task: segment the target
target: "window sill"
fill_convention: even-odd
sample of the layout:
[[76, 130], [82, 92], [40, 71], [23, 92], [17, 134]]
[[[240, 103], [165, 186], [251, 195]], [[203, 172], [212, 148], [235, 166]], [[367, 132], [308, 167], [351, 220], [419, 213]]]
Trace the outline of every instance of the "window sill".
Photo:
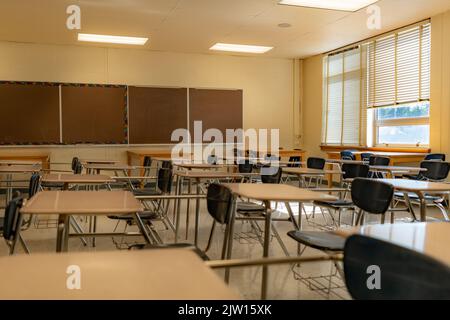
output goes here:
[[372, 147], [350, 146], [341, 146], [325, 145], [321, 145], [321, 150], [327, 152], [339, 151], [348, 150], [369, 151], [388, 152], [407, 152], [422, 153], [426, 154], [431, 152], [431, 148], [417, 147], [394, 147], [396, 146], [390, 147]]

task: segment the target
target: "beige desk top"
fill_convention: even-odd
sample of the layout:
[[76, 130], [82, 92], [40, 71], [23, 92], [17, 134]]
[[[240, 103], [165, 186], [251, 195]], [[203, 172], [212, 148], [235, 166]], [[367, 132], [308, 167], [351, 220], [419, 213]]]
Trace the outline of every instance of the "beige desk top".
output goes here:
[[21, 212], [25, 214], [59, 214], [82, 215], [115, 214], [125, 214], [139, 212], [143, 211], [143, 206], [130, 192], [126, 191], [43, 191], [38, 193], [24, 204]]
[[121, 162], [118, 160], [111, 160], [93, 159], [81, 159], [80, 162], [84, 164], [116, 164]]
[[381, 171], [396, 172], [423, 172], [427, 171], [427, 169], [418, 167], [412, 167], [394, 166], [370, 166], [370, 169], [373, 170]]
[[42, 182], [53, 183], [62, 183], [85, 184], [98, 184], [114, 182], [114, 179], [109, 176], [104, 175], [82, 174], [47, 174], [42, 177]]
[[421, 191], [426, 192], [443, 192], [450, 191], [450, 184], [433, 182], [421, 181], [412, 180], [404, 179], [379, 179], [379, 180], [393, 185], [395, 189], [402, 191], [413, 192]]
[[174, 174], [180, 177], [186, 178], [189, 179], [216, 179], [237, 178], [241, 178], [251, 176], [259, 176], [259, 174], [257, 173], [243, 174], [245, 173], [233, 173], [214, 171], [176, 171]]
[[230, 189], [232, 193], [246, 198], [264, 201], [278, 201], [282, 202], [289, 201], [295, 202], [296, 201], [311, 201], [336, 200], [337, 198], [324, 193], [316, 192], [284, 184], [251, 184], [225, 183], [224, 185]]
[[326, 159], [327, 164], [328, 163], [337, 164], [366, 164], [366, 162], [359, 160], [351, 160], [333, 159]]
[[3, 173], [28, 173], [37, 172], [41, 170], [41, 165], [18, 165], [8, 166], [2, 165], [4, 166], [0, 166], [0, 174]]
[[[52, 254], [20, 255], [0, 258], [0, 270], [8, 275], [0, 283], [0, 299], [34, 299], [47, 300], [51, 299], [74, 300], [86, 299], [91, 300], [171, 300], [233, 300], [241, 298], [231, 289], [191, 251], [179, 249], [162, 250], [121, 251], [86, 253]], [[74, 265], [79, 266], [81, 275], [80, 280], [81, 290], [67, 290], [67, 280], [70, 275], [66, 273], [68, 267]]]
[[340, 229], [333, 232], [344, 237], [348, 237], [355, 234], [359, 234], [383, 240], [421, 252], [450, 265], [450, 252], [449, 248], [450, 238], [450, 223], [403, 223], [379, 225], [369, 225], [357, 228]]
[[181, 168], [192, 169], [219, 169], [225, 166], [223, 165], [216, 165], [204, 163], [200, 164], [201, 163], [180, 163], [175, 165]]
[[338, 170], [321, 170], [317, 169], [301, 168], [283, 168], [283, 173], [293, 174], [298, 175], [314, 175], [333, 174], [343, 174], [343, 172]]
[[41, 162], [40, 162], [33, 160], [0, 160], [0, 165], [13, 165], [36, 166], [41, 165]]
[[[371, 151], [353, 151], [352, 150], [353, 154], [357, 154], [359, 155], [363, 153], [370, 153], [376, 156], [397, 157], [417, 157], [421, 156], [425, 157], [428, 153], [407, 152], [391, 152]], [[331, 154], [339, 154], [340, 156], [340, 152], [336, 151], [331, 151], [326, 153]]]
[[87, 164], [83, 166], [87, 169], [98, 170], [108, 171], [123, 170], [133, 170], [137, 168], [135, 166], [131, 166], [124, 164], [110, 164], [106, 163], [102, 164], [98, 163], [94, 163], [90, 164]]

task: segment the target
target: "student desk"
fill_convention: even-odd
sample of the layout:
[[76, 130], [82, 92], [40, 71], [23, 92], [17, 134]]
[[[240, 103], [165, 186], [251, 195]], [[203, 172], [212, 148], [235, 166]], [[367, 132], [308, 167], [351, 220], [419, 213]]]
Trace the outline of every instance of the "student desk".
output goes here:
[[[234, 197], [234, 202], [236, 202], [237, 197], [241, 197], [251, 199], [262, 201], [266, 208], [265, 219], [264, 242], [263, 257], [268, 257], [269, 251], [271, 232], [272, 211], [270, 207], [270, 202], [273, 201], [286, 203], [289, 208], [288, 202], [297, 202], [300, 204], [304, 202], [336, 200], [336, 197], [326, 194], [298, 188], [293, 186], [280, 184], [230, 184], [226, 183], [225, 185], [232, 193]], [[268, 271], [267, 266], [263, 266], [262, 283], [262, 299], [266, 299], [267, 295], [267, 287]], [[297, 229], [301, 229], [302, 222], [301, 205], [299, 205], [298, 225], [294, 223]], [[233, 234], [231, 226], [230, 242], [228, 246], [228, 260], [231, 256], [231, 253]]]
[[394, 178], [396, 175], [417, 174], [421, 172], [426, 172], [427, 170], [428, 169], [418, 167], [414, 167], [394, 166], [370, 166], [370, 170], [373, 171], [382, 172], [386, 172], [390, 178]]
[[[70, 216], [77, 215], [81, 215], [85, 216], [94, 215], [134, 214], [134, 217], [142, 235], [149, 244], [150, 240], [144, 225], [138, 214], [144, 210], [142, 204], [135, 198], [131, 192], [125, 191], [43, 191], [38, 193], [25, 203], [21, 211], [24, 214], [53, 214], [58, 215], [57, 241], [56, 252], [67, 251], [70, 227], [69, 220]], [[78, 233], [74, 235], [81, 238], [83, 233]]]
[[[50, 168], [49, 163], [50, 159], [50, 155], [48, 154], [23, 154], [13, 153], [15, 154], [7, 155], [0, 155], [0, 160], [6, 162], [11, 161], [26, 162], [30, 162], [39, 163], [42, 167], [44, 169], [48, 169]], [[29, 163], [24, 163], [27, 164], [31, 164]]]
[[41, 181], [47, 183], [64, 183], [64, 190], [68, 190], [69, 184], [106, 184], [111, 183], [116, 181], [109, 176], [105, 175], [93, 174], [47, 174], [42, 177]]
[[[236, 300], [241, 298], [230, 288], [190, 250], [174, 249], [165, 250], [146, 250], [81, 253], [49, 254], [24, 255], [0, 258], [0, 268], [6, 277], [0, 282], [0, 299], [79, 300]], [[66, 284], [70, 275], [66, 271], [71, 265], [80, 267], [80, 290], [75, 289], [69, 290]]]
[[0, 168], [0, 174], [5, 174], [6, 176], [5, 180], [6, 184], [6, 202], [8, 203], [12, 198], [12, 178], [13, 174], [17, 174], [34, 173], [38, 172], [42, 169], [40, 164], [37, 165], [1, 165]]
[[115, 160], [97, 159], [80, 159], [80, 161], [83, 165], [86, 164], [117, 164], [121, 162], [119, 160]]
[[300, 187], [305, 186], [306, 186], [306, 183], [304, 177], [307, 176], [320, 176], [337, 174], [340, 175], [341, 179], [339, 180], [343, 180], [342, 179], [343, 172], [339, 170], [326, 170], [328, 169], [323, 170], [306, 168], [291, 168], [287, 167], [289, 168], [283, 168], [283, 173], [294, 175], [298, 176], [299, 178]]
[[[427, 153], [413, 152], [396, 152], [374, 151], [353, 151], [353, 153], [356, 157], [356, 161], [361, 161], [361, 153], [370, 153], [375, 156], [386, 157], [390, 158], [390, 165], [395, 166], [400, 163], [419, 163], [424, 160]], [[336, 160], [340, 160], [341, 156], [339, 151], [328, 151], [327, 154], [327, 162], [329, 162], [331, 167], [332, 162], [337, 163]], [[329, 183], [329, 187], [331, 187], [333, 180], [331, 174], [328, 179]]]
[[[352, 153], [356, 156], [356, 160], [361, 160], [361, 153], [370, 153], [374, 155], [374, 156], [387, 157], [391, 159], [391, 166], [400, 163], [417, 163], [423, 161], [427, 153], [405, 152], [391, 152], [369, 151], [355, 151]], [[341, 158], [340, 152], [336, 151], [327, 152], [328, 159], [332, 159], [336, 160]]]
[[[201, 182], [205, 180], [228, 179], [242, 179], [250, 175], [259, 175], [257, 174], [251, 174], [233, 173], [213, 171], [175, 171], [174, 175], [176, 178], [176, 186], [175, 195], [181, 195], [183, 183], [186, 179], [188, 182], [188, 192], [190, 195], [192, 183], [196, 184], [196, 195], [199, 196], [201, 192]], [[194, 242], [197, 247], [198, 241], [199, 216], [200, 214], [200, 198], [196, 198], [195, 221], [195, 230]], [[181, 207], [180, 199], [178, 199], [174, 208], [176, 211], [175, 236], [175, 241], [177, 241], [180, 222], [180, 205]], [[188, 199], [186, 223], [186, 239], [188, 234], [189, 220], [189, 205], [190, 201]]]
[[406, 193], [410, 192], [415, 194], [419, 197], [420, 203], [420, 218], [422, 222], [426, 222], [426, 212], [425, 193], [443, 193], [450, 192], [450, 184], [444, 183], [421, 181], [412, 180], [404, 179], [379, 179], [380, 181], [391, 184], [398, 191]]
[[346, 238], [352, 235], [357, 234], [375, 238], [386, 241], [420, 252], [438, 260], [450, 266], [450, 252], [448, 245], [450, 242], [450, 223], [442, 222], [441, 223], [434, 222], [430, 223], [404, 223], [377, 225], [369, 225], [356, 228], [340, 229], [333, 232]]

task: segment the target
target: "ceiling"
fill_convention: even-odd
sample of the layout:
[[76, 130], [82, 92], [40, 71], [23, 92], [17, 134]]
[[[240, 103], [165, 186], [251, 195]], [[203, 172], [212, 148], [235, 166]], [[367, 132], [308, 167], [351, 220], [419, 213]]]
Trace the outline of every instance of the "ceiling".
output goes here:
[[[148, 37], [151, 39], [142, 49], [162, 51], [217, 54], [208, 50], [214, 43], [219, 42], [271, 46], [276, 48], [263, 56], [286, 58], [302, 58], [331, 50], [432, 16], [450, 9], [450, 0], [380, 0], [378, 4], [382, 11], [382, 30], [369, 30], [366, 26], [368, 15], [365, 9], [355, 13], [277, 5], [278, 0], [38, 0], [1, 0], [0, 5], [0, 40], [7, 41], [53, 44], [72, 44], [92, 46], [110, 46], [105, 45], [78, 43], [77, 38], [77, 30], [67, 30], [66, 25], [66, 6], [77, 3], [81, 8], [82, 21], [80, 32], [102, 34]], [[279, 23], [290, 23], [290, 28], [278, 28]]]

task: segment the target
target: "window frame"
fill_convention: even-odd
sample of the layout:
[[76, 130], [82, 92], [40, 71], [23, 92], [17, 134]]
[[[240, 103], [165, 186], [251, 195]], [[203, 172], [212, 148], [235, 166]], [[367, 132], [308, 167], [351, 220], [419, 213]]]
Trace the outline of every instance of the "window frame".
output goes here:
[[[393, 143], [388, 144], [379, 142], [379, 127], [390, 127], [407, 126], [411, 126], [428, 125], [430, 128], [430, 115], [426, 116], [404, 118], [390, 119], [385, 119], [379, 120], [378, 117], [379, 108], [374, 108], [373, 110], [374, 114], [373, 119], [373, 127], [372, 125], [373, 132], [374, 146], [377, 147], [422, 147], [426, 148], [430, 146], [430, 144], [407, 143], [409, 144], [401, 143], [397, 144]], [[386, 106], [392, 108], [404, 106], [408, 104], [401, 104], [400, 105]], [[428, 101], [421, 101], [424, 102], [428, 102], [429, 107], [431, 110], [431, 103]]]

